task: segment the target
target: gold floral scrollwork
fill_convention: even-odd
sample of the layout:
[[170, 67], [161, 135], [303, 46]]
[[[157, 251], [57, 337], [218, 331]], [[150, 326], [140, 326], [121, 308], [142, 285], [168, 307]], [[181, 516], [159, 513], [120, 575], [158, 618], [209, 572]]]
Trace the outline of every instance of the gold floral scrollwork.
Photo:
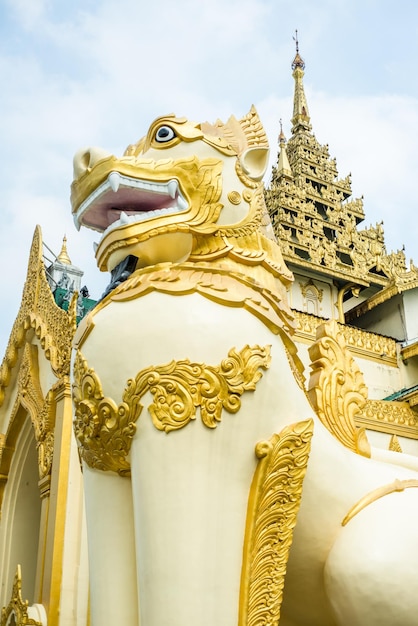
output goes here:
[[28, 601], [23, 601], [22, 594], [21, 569], [19, 564], [14, 579], [11, 599], [7, 607], [2, 607], [0, 626], [6, 626], [9, 624], [14, 624], [17, 626], [42, 626], [42, 624], [28, 616]]
[[41, 479], [49, 475], [52, 467], [54, 439], [55, 413], [56, 409], [55, 396], [53, 390], [49, 390], [45, 398], [40, 383], [39, 367], [38, 362], [38, 349], [36, 345], [26, 344], [25, 346], [18, 379], [18, 385], [20, 401], [27, 411], [29, 412], [35, 433], [38, 455], [39, 477]]
[[102, 470], [109, 470], [117, 472], [122, 475], [130, 473], [130, 465], [126, 458], [129, 452], [132, 438], [136, 430], [136, 427], [128, 406], [123, 402], [119, 406], [110, 398], [104, 397], [100, 380], [93, 369], [88, 367], [87, 363], [78, 350], [75, 361], [74, 368], [73, 400], [75, 407], [75, 417], [74, 426], [75, 434], [79, 443], [81, 456], [90, 467]]
[[125, 401], [131, 406], [135, 397], [141, 397], [147, 389], [153, 394], [154, 400], [149, 409], [155, 427], [166, 432], [182, 428], [196, 417], [196, 408], [200, 407], [201, 418], [206, 427], [213, 428], [220, 422], [223, 408], [232, 413], [236, 413], [241, 405], [240, 396], [246, 391], [255, 390], [256, 384], [262, 375], [259, 368], [267, 369], [270, 362], [270, 347], [246, 346], [239, 352], [231, 348], [227, 358], [222, 361], [220, 366], [209, 366], [197, 363], [191, 363], [187, 360], [181, 361], [172, 361], [169, 365], [148, 368], [139, 374], [134, 381], [130, 381], [124, 396]]
[[358, 428], [355, 422], [355, 417], [360, 414], [366, 403], [368, 395], [368, 391], [363, 379], [363, 375], [347, 348], [343, 335], [337, 323], [333, 320], [318, 327], [316, 340], [309, 349], [309, 354], [311, 358], [311, 373], [308, 390], [308, 395], [312, 405], [325, 427], [347, 448], [364, 456], [370, 456], [370, 448], [364, 428]]
[[73, 397], [75, 406], [75, 433], [80, 445], [82, 457], [89, 466], [103, 470], [111, 470], [123, 475], [129, 473], [129, 462], [127, 458], [130, 450], [131, 442], [136, 430], [136, 422], [144, 408], [139, 401], [148, 390], [153, 396], [153, 401], [148, 408], [154, 425], [159, 430], [168, 432], [182, 428], [196, 418], [196, 410], [199, 406], [202, 422], [209, 428], [215, 428], [221, 420], [223, 409], [235, 414], [241, 406], [240, 396], [246, 391], [254, 391], [262, 373], [259, 369], [268, 369], [270, 362], [270, 347], [246, 346], [239, 352], [233, 348], [219, 366], [209, 366], [199, 363], [192, 363], [188, 360], [174, 361], [162, 366], [152, 366], [140, 371], [135, 378], [129, 380], [123, 394], [122, 401], [118, 406], [111, 398], [104, 396], [100, 380], [94, 370], [88, 366], [80, 351], [77, 352], [74, 367]]
[[314, 425], [313, 420], [308, 420], [285, 427], [279, 434], [273, 435], [269, 441], [260, 442], [256, 447], [256, 454], [259, 460], [250, 491], [248, 507], [241, 579], [239, 617], [238, 626], [265, 626], [279, 623], [285, 576], [288, 557], [301, 499], [303, 482], [306, 471]]

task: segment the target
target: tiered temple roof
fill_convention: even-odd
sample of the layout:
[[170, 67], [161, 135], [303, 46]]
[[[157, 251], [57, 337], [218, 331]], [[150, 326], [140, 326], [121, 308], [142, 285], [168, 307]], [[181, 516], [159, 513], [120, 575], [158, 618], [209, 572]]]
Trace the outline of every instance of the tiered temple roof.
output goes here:
[[404, 249], [387, 254], [384, 239], [383, 222], [366, 228], [358, 229], [365, 217], [362, 198], [352, 198], [351, 177], [339, 178], [336, 160], [330, 157], [328, 145], [320, 145], [313, 132], [303, 82], [305, 64], [299, 53], [298, 44], [292, 66], [295, 83], [291, 137], [287, 143], [282, 129], [279, 136], [280, 151], [277, 166], [273, 168], [272, 179], [269, 187], [266, 191], [266, 201], [276, 235], [281, 244], [284, 257], [288, 263], [299, 268], [305, 268], [333, 278], [340, 287], [359, 292], [370, 287], [366, 295], [375, 297], [365, 306], [369, 309], [392, 295], [418, 286], [418, 270], [412, 263], [407, 267]]

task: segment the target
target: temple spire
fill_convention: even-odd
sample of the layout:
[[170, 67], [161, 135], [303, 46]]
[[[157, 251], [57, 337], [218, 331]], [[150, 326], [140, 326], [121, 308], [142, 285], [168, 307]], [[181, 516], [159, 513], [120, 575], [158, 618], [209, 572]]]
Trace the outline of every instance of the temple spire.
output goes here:
[[64, 236], [61, 250], [57, 258], [57, 260], [61, 263], [71, 265], [71, 261], [68, 254], [67, 247], [67, 240], [66, 236]]
[[294, 39], [296, 43], [296, 54], [292, 63], [293, 75], [295, 82], [294, 97], [293, 116], [291, 121], [293, 125], [292, 130], [292, 134], [293, 134], [299, 131], [311, 131], [311, 128], [309, 112], [303, 85], [303, 80], [305, 64], [299, 53], [299, 47], [297, 30], [296, 29]]
[[282, 121], [280, 118], [280, 124], [279, 145], [280, 149], [277, 169], [277, 173], [280, 178], [282, 177], [293, 178], [293, 177], [286, 150], [286, 139], [282, 127]]

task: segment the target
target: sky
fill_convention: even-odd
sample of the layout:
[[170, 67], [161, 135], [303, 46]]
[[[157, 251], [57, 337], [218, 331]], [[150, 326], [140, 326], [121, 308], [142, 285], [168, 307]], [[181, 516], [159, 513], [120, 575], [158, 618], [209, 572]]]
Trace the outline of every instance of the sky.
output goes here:
[[76, 231], [71, 217], [70, 196], [73, 154], [83, 146], [100, 146], [117, 155], [145, 134], [152, 120], [170, 112], [197, 121], [227, 120], [230, 114], [241, 117], [255, 104], [269, 137], [273, 164], [277, 158], [280, 118], [285, 136], [290, 137], [294, 82], [291, 67], [295, 52], [294, 34], [297, 28], [300, 53], [306, 63], [304, 84], [314, 134], [320, 143], [329, 145], [330, 157], [335, 157], [341, 179], [351, 172], [353, 197], [363, 197], [366, 218], [362, 228], [383, 220], [387, 252], [405, 247], [406, 257], [418, 263], [417, 191], [418, 83], [416, 76], [418, 57], [418, 3], [414, 0], [306, 0], [103, 0], [0, 0], [0, 173], [3, 183], [0, 211], [3, 226], [0, 230], [0, 361], [20, 305], [30, 247], [36, 225], [40, 224], [44, 242], [58, 255], [65, 234], [71, 262], [85, 271], [83, 279], [93, 298], [98, 298], [109, 280], [95, 266], [93, 246], [98, 234], [88, 230]]

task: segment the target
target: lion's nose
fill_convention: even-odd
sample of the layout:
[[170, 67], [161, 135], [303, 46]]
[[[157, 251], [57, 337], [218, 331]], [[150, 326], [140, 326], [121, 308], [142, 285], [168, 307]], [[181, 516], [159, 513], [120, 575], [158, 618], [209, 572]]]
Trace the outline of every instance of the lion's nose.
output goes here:
[[94, 165], [105, 158], [111, 156], [111, 153], [101, 148], [95, 147], [81, 148], [75, 155], [73, 159], [73, 165], [74, 179], [78, 178], [87, 171], [91, 170]]

